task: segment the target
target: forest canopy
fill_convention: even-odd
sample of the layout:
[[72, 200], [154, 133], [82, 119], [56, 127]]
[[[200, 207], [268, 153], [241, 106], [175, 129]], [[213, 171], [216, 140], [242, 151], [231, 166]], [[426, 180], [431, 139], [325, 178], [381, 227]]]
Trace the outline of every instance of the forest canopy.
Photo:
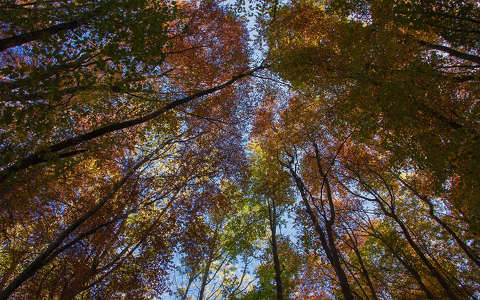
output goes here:
[[0, 299], [472, 299], [480, 297], [480, 4], [474, 0], [294, 0], [290, 1], [50, 0], [3, 0], [0, 9]]

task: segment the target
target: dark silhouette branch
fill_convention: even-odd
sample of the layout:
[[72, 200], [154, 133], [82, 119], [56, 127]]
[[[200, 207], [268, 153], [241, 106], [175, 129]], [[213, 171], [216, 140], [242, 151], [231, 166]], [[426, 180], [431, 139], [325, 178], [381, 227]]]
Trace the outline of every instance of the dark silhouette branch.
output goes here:
[[428, 42], [420, 39], [416, 39], [416, 41], [422, 45], [435, 50], [441, 51], [447, 53], [452, 56], [458, 58], [480, 64], [480, 58], [479, 56], [466, 53], [462, 52], [459, 51], [449, 47]]
[[110, 133], [138, 125], [157, 118], [163, 115], [164, 113], [202, 97], [216, 92], [231, 85], [241, 79], [251, 75], [257, 71], [266, 68], [265, 66], [259, 66], [248, 71], [232, 77], [232, 78], [224, 83], [208, 89], [202, 90], [191, 95], [178, 99], [151, 113], [143, 116], [128, 120], [114, 123], [98, 128], [87, 133], [76, 136], [50, 146], [43, 150], [38, 151], [14, 163], [0, 172], [0, 184], [9, 177], [19, 171], [38, 164], [49, 161], [51, 157], [58, 152], [67, 148], [76, 146], [83, 143]]
[[114, 184], [110, 192], [94, 207], [85, 213], [59, 234], [55, 240], [51, 242], [47, 248], [43, 251], [18, 275], [6, 286], [4, 290], [0, 292], [0, 299], [5, 300], [20, 286], [44, 266], [53, 258], [52, 255], [73, 232], [77, 229], [88, 219], [98, 212], [123, 186], [127, 181], [135, 172], [155, 155], [160, 148], [159, 148], [132, 167], [121, 180]]

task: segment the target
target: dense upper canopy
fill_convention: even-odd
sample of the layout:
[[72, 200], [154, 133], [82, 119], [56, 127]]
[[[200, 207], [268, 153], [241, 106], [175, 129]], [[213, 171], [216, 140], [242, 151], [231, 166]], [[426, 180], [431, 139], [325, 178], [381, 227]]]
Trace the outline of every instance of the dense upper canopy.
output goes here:
[[480, 297], [480, 101], [480, 6], [477, 1], [336, 0], [248, 1], [80, 0], [4, 0], [0, 7], [0, 299], [427, 299], [467, 299]]

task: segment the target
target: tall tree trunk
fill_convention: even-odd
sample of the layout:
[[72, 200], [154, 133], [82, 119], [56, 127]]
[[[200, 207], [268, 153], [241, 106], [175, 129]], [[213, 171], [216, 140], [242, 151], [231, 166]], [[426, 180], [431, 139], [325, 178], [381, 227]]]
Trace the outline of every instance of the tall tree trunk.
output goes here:
[[[340, 260], [340, 256], [335, 244], [335, 237], [332, 229], [331, 226], [327, 226], [327, 232], [329, 247], [329, 249], [331, 253], [332, 260], [332, 264], [338, 275], [342, 291], [345, 294], [343, 295], [348, 294], [351, 296], [352, 291], [349, 282], [348, 284], [348, 279], [342, 266]], [[345, 295], [346, 299], [350, 299], [346, 296]]]
[[211, 266], [213, 255], [208, 259], [208, 260], [203, 273], [202, 275], [202, 279], [198, 297], [199, 300], [203, 300], [204, 298], [205, 291], [207, 284]]
[[362, 258], [360, 252], [359, 254], [358, 248], [355, 248], [354, 251], [358, 260], [359, 260], [360, 265], [362, 272], [362, 273], [364, 276], [371, 293], [372, 298], [376, 300], [378, 300], [375, 289], [371, 280], [368, 272], [365, 266]]
[[321, 197], [320, 201], [323, 201], [323, 187], [325, 186], [327, 201], [328, 199], [329, 211], [329, 218], [325, 215], [323, 216], [327, 235], [330, 252], [331, 252], [332, 264], [337, 271], [340, 282], [342, 289], [348, 292], [352, 292], [351, 288], [348, 282], [348, 279], [342, 267], [340, 259], [340, 255], [336, 247], [335, 242], [336, 238], [333, 226], [334, 226], [336, 217], [336, 209], [333, 202], [333, 197], [328, 176], [329, 170], [324, 171], [320, 159], [320, 155], [318, 146], [316, 142], [312, 140], [315, 156], [318, 171], [322, 179], [322, 185], [321, 183], [320, 193]]
[[4, 51], [9, 48], [19, 46], [26, 43], [38, 40], [43, 38], [63, 31], [72, 30], [81, 26], [85, 24], [87, 20], [84, 17], [83, 19], [73, 20], [73, 21], [57, 24], [44, 29], [25, 33], [10, 37], [6, 38], [0, 40], [0, 52]]
[[351, 247], [353, 250], [359, 262], [361, 271], [366, 281], [371, 293], [371, 296], [374, 300], [378, 300], [377, 294], [370, 277], [368, 270], [367, 270], [362, 257], [359, 249], [358, 246], [357, 238], [353, 232], [351, 234], [347, 232], [348, 234], [352, 243]]
[[191, 274], [189, 274], [187, 286], [185, 289], [185, 290], [181, 295], [181, 299], [183, 300], [187, 300], [188, 293], [191, 286], [195, 278], [196, 277], [195, 272], [192, 271]]
[[269, 218], [269, 222], [271, 233], [271, 238], [272, 254], [274, 263], [275, 275], [276, 286], [277, 296], [277, 300], [283, 300], [283, 289], [281, 277], [281, 269], [279, 260], [277, 243], [276, 234], [277, 219], [276, 206], [274, 199], [271, 199], [271, 206], [269, 201], [267, 198], [268, 206]]
[[400, 227], [404, 236], [407, 240], [409, 244], [422, 261], [427, 267], [432, 275], [436, 278], [447, 294], [449, 299], [458, 299], [450, 286], [445, 279], [440, 273], [433, 265], [428, 259], [420, 248], [413, 239], [405, 225], [399, 218], [396, 214], [392, 214], [395, 221]]
[[472, 254], [470, 247], [467, 246], [465, 242], [461, 240], [457, 234], [444, 222], [437, 216], [435, 215], [433, 205], [430, 203], [429, 211], [429, 215], [446, 231], [450, 234], [459, 246], [470, 259], [473, 262], [480, 268], [480, 257], [476, 256], [473, 252]]
[[174, 101], [151, 113], [140, 117], [107, 125], [84, 134], [68, 139], [45, 148], [21, 159], [11, 165], [0, 172], [0, 183], [4, 182], [9, 177], [18, 171], [22, 170], [34, 165], [46, 162], [56, 155], [61, 151], [113, 132], [135, 126], [160, 117], [166, 112], [204, 96], [211, 94], [231, 85], [237, 81], [252, 74], [257, 71], [265, 68], [264, 66], [260, 66], [248, 71], [232, 77], [229, 81], [214, 87], [207, 89], [201, 91]]
[[213, 243], [210, 247], [207, 261], [202, 276], [201, 284], [198, 297], [198, 300], [203, 300], [205, 296], [205, 293], [206, 287], [209, 281], [208, 280], [210, 272], [212, 262], [216, 259], [215, 258], [217, 251], [217, 244], [218, 232], [220, 228], [220, 224], [218, 222], [215, 226], [215, 229], [213, 239]]
[[[328, 259], [335, 271], [337, 277], [339, 281], [342, 293], [347, 300], [352, 300], [354, 299], [351, 288], [348, 282], [348, 279], [341, 265], [337, 249], [333, 241], [330, 240], [328, 241], [325, 233], [321, 227], [316, 216], [311, 207], [308, 200], [306, 192], [306, 188], [303, 183], [303, 182], [290, 165], [288, 167], [292, 176], [296, 183], [297, 188], [301, 195], [306, 210], [314, 226], [314, 228], [319, 235], [322, 247], [326, 254]], [[327, 235], [329, 238], [333, 238], [333, 235], [331, 233]]]
[[113, 186], [111, 191], [95, 206], [87, 212], [85, 213], [73, 223], [60, 233], [55, 240], [51, 242], [47, 248], [39, 255], [18, 275], [11, 281], [4, 290], [0, 292], [0, 300], [6, 300], [15, 290], [44, 266], [50, 262], [55, 256], [52, 255], [70, 235], [88, 219], [100, 210], [122, 187], [133, 174], [143, 165], [153, 157], [158, 151], [158, 150], [143, 159], [130, 169], [124, 177]]
[[[348, 265], [344, 258], [342, 257], [341, 256], [342, 262], [342, 263], [345, 267], [345, 269], [347, 272], [347, 273], [351, 275], [351, 276], [358, 286], [363, 295], [364, 297], [365, 295], [365, 299], [369, 299], [368, 295], [363, 287], [363, 286], [357, 278], [352, 270]], [[358, 293], [357, 294], [353, 288], [352, 292], [357, 296], [357, 299], [362, 299]]]
[[446, 280], [435, 267], [425, 255], [418, 245], [413, 239], [406, 225], [395, 212], [394, 196], [387, 185], [386, 180], [377, 173], [376, 174], [386, 187], [389, 191], [390, 197], [391, 199], [389, 203], [381, 197], [372, 186], [363, 181], [359, 173], [356, 173], [360, 183], [373, 195], [374, 199], [373, 199], [379, 206], [384, 215], [392, 219], [400, 228], [409, 245], [414, 251], [423, 263], [428, 269], [433, 277], [438, 281], [446, 293], [449, 299], [458, 299], [451, 287]]
[[23, 33], [13, 36], [6, 38], [0, 39], [0, 53], [7, 49], [25, 44], [30, 42], [39, 40], [44, 38], [50, 36], [66, 31], [75, 29], [91, 22], [92, 18], [96, 17], [100, 14], [104, 15], [106, 7], [100, 7], [95, 9], [76, 19], [70, 21], [57, 24], [51, 26], [46, 28], [34, 31]]
[[430, 217], [446, 231], [450, 234], [457, 244], [464, 252], [471, 261], [475, 263], [480, 268], [480, 257], [476, 255], [466, 243], [451, 229], [449, 225], [439, 218], [435, 213], [435, 209], [434, 205], [430, 199], [426, 196], [420, 194], [413, 186], [409, 184], [404, 180], [397, 176], [401, 183], [406, 187], [429, 207], [429, 213]]
[[425, 285], [420, 275], [415, 268], [406, 261], [397, 251], [397, 250], [392, 247], [383, 237], [383, 236], [372, 227], [372, 230], [375, 232], [374, 237], [378, 239], [389, 249], [392, 254], [407, 270], [413, 277], [415, 279], [419, 286], [425, 293], [429, 300], [430, 299], [436, 299], [432, 293]]
[[431, 49], [433, 49], [447, 53], [452, 56], [478, 64], [480, 64], [480, 58], [479, 56], [461, 52], [452, 48], [446, 46], [434, 44], [420, 39], [415, 40], [420, 44], [425, 46]]

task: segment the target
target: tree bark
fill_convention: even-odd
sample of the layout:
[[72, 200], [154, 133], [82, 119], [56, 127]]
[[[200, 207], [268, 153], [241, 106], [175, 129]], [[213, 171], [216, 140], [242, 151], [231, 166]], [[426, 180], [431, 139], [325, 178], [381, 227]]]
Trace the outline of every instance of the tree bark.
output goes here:
[[434, 44], [420, 39], [416, 39], [420, 44], [432, 49], [440, 51], [447, 53], [452, 56], [458, 58], [472, 62], [478, 64], [480, 64], [480, 58], [479, 56], [461, 52], [452, 48], [446, 46]]
[[347, 300], [352, 300], [354, 299], [350, 285], [349, 285], [347, 277], [341, 265], [339, 257], [338, 252], [334, 243], [331, 239], [333, 236], [331, 232], [327, 233], [329, 240], [327, 242], [327, 238], [317, 219], [317, 218], [310, 205], [307, 198], [306, 189], [301, 179], [296, 173], [291, 166], [288, 166], [291, 174], [295, 181], [297, 188], [299, 191], [305, 207], [308, 214], [314, 226], [314, 228], [319, 235], [322, 246], [327, 256], [327, 257], [334, 269], [337, 277], [339, 281], [342, 293]]
[[6, 38], [0, 39], [0, 53], [12, 47], [20, 46], [27, 43], [41, 39], [45, 37], [51, 36], [64, 31], [72, 30], [89, 23], [93, 18], [99, 15], [100, 12], [103, 16], [105, 13], [105, 7], [100, 7], [88, 12], [82, 16], [70, 21], [57, 24], [51, 26], [46, 28], [34, 31], [23, 33], [13, 36]]
[[0, 40], [0, 52], [4, 51], [12, 47], [19, 46], [26, 43], [38, 40], [47, 36], [53, 35], [63, 31], [72, 30], [81, 26], [86, 23], [86, 18], [75, 20], [72, 21], [54, 25], [44, 29], [39, 30], [21, 34]]
[[215, 258], [216, 254], [216, 246], [218, 235], [218, 231], [220, 226], [217, 222], [215, 229], [213, 239], [213, 244], [210, 249], [208, 259], [203, 273], [202, 276], [201, 284], [198, 297], [198, 300], [204, 300], [205, 294], [205, 290], [208, 283], [208, 279], [210, 272], [211, 265]]
[[201, 287], [200, 287], [198, 299], [201, 300], [203, 300], [208, 278], [208, 276], [210, 272], [210, 268], [212, 261], [212, 260], [210, 257], [205, 267], [202, 277]]
[[449, 225], [439, 218], [435, 213], [435, 209], [434, 205], [431, 200], [427, 197], [421, 194], [412, 186], [398, 176], [397, 177], [401, 183], [406, 187], [429, 207], [429, 213], [430, 217], [436, 221], [445, 231], [449, 233], [456, 242], [458, 246], [462, 249], [469, 259], [473, 262], [480, 268], [480, 258], [472, 252], [469, 246], [451, 229]]
[[353, 232], [352, 235], [348, 234], [349, 235], [352, 242], [352, 248], [356, 256], [359, 261], [360, 266], [363, 276], [364, 276], [371, 293], [372, 297], [374, 300], [378, 300], [378, 299], [375, 288], [374, 287], [367, 269], [365, 265], [357, 244], [356, 236], [355, 236]]
[[420, 248], [413, 239], [407, 229], [404, 223], [394, 214], [392, 214], [395, 221], [400, 227], [404, 236], [407, 240], [409, 244], [422, 261], [427, 267], [432, 275], [436, 278], [447, 294], [449, 299], [453, 300], [458, 299], [445, 279], [439, 272], [432, 264], [425, 255]]

